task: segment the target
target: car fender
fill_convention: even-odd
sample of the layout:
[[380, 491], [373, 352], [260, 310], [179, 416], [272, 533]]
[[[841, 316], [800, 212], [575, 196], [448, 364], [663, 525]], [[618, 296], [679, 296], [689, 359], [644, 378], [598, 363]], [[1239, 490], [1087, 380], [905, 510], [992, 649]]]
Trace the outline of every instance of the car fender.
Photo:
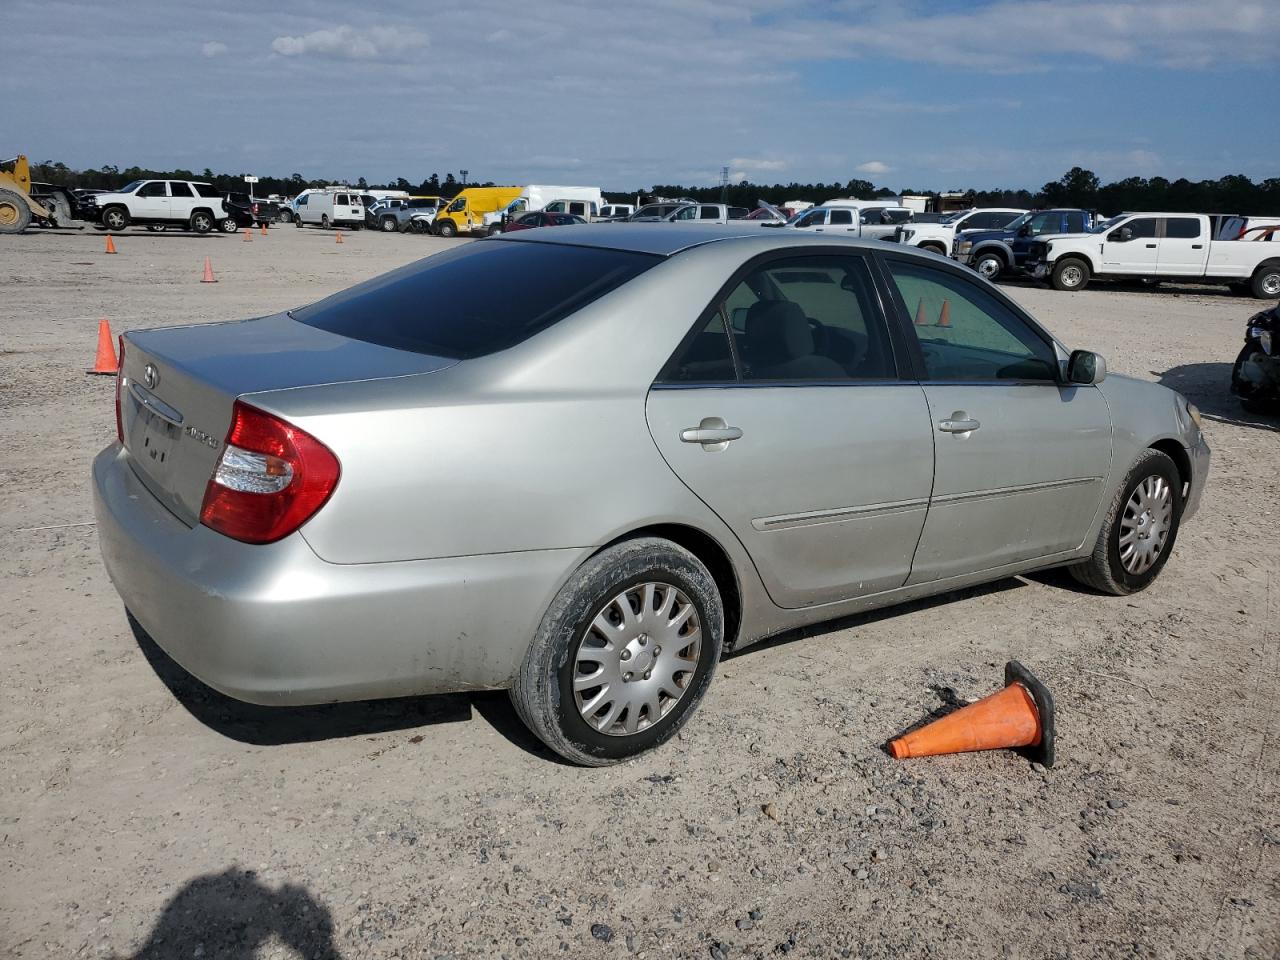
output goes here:
[[1009, 243], [1001, 240], [990, 239], [975, 243], [968, 254], [971, 262], [981, 253], [998, 250], [1005, 260], [1007, 266], [1012, 266], [1016, 263], [1014, 252]]

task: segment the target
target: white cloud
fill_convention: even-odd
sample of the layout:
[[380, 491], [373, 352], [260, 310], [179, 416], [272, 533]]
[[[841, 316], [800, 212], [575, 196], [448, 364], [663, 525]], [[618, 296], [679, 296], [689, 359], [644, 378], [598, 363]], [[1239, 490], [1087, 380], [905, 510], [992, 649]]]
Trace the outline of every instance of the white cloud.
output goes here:
[[877, 160], [863, 162], [855, 167], [856, 172], [875, 175], [888, 173], [892, 168], [884, 162]]
[[227, 54], [229, 49], [226, 44], [216, 41], [211, 41], [204, 43], [201, 47], [201, 51], [204, 57], [209, 58], [213, 58]]
[[322, 29], [300, 36], [278, 36], [271, 43], [274, 53], [289, 57], [311, 54], [341, 59], [366, 60], [402, 58], [408, 52], [426, 46], [429, 41], [426, 34], [416, 30], [387, 27], [354, 28], [346, 24], [332, 29]]

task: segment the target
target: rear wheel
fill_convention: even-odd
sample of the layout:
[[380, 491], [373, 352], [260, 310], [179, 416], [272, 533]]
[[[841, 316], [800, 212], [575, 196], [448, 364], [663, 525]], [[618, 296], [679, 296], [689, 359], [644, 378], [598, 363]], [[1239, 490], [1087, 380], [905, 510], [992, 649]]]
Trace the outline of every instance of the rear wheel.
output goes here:
[[589, 559], [574, 575], [551, 604], [529, 648], [510, 695], [517, 711], [529, 729], [553, 750], [577, 764], [599, 766], [618, 762], [664, 743], [681, 728], [704, 695], [719, 658], [723, 634], [723, 606], [713, 578], [697, 557], [670, 541], [646, 537], [618, 544]]
[[1052, 286], [1055, 290], [1064, 291], [1075, 291], [1084, 289], [1088, 284], [1090, 277], [1089, 265], [1079, 258], [1069, 257], [1058, 261], [1054, 266], [1050, 280]]
[[189, 223], [190, 229], [197, 234], [207, 234], [215, 227], [215, 221], [213, 215], [206, 211], [196, 211], [191, 215]]
[[124, 207], [118, 206], [113, 206], [105, 209], [101, 216], [102, 224], [110, 231], [121, 231], [127, 228], [131, 221], [130, 215]]
[[1255, 273], [1250, 283], [1250, 291], [1255, 298], [1262, 299], [1280, 299], [1280, 263], [1261, 266]]
[[940, 244], [930, 243], [925, 243], [920, 245], [920, 249], [930, 252], [942, 255], [945, 255], [946, 251], [944, 247]]
[[323, 229], [329, 229], [330, 225], [330, 217], [326, 214], [322, 214], [321, 221], [321, 225]]
[[383, 232], [393, 232], [397, 229], [398, 225], [396, 218], [392, 216], [388, 216], [381, 219], [380, 227]]
[[1111, 504], [1096, 541], [1093, 554], [1086, 560], [1069, 568], [1075, 578], [1086, 585], [1105, 593], [1124, 595], [1144, 590], [1161, 571], [1176, 540], [1182, 508], [1182, 482], [1174, 462], [1160, 450], [1148, 449], [1137, 460]]
[[973, 263], [974, 269], [983, 277], [993, 282], [999, 277], [1006, 267], [1005, 259], [1000, 253], [993, 251], [979, 253]]

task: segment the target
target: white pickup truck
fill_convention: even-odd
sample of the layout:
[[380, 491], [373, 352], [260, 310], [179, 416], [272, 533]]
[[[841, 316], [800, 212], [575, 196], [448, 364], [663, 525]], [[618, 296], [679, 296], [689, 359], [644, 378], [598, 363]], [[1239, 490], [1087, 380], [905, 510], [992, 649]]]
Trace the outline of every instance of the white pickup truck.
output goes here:
[[1245, 239], [1213, 239], [1213, 218], [1203, 214], [1167, 213], [1133, 213], [1113, 220], [1100, 233], [1042, 236], [1030, 245], [1026, 266], [1034, 277], [1048, 280], [1055, 290], [1081, 291], [1092, 278], [1168, 280], [1226, 284], [1261, 299], [1280, 297], [1280, 248], [1276, 244]]
[[1027, 211], [1022, 209], [1004, 208], [981, 208], [961, 211], [949, 215], [935, 223], [914, 222], [896, 229], [896, 238], [899, 243], [916, 246], [944, 255], [950, 255], [956, 235], [963, 230], [992, 230], [1003, 229]]

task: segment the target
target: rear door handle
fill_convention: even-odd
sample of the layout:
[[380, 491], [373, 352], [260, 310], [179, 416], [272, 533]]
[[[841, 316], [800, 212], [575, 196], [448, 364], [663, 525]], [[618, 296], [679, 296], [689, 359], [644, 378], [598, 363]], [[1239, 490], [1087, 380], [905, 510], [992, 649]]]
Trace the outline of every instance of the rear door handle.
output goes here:
[[1144, 245], [1149, 249], [1153, 249], [1157, 247], [1157, 244], [1152, 243]]
[[1203, 249], [1203, 244], [1193, 244], [1191, 249], [1200, 250], [1198, 249]]
[[739, 427], [728, 426], [721, 417], [708, 417], [702, 419], [698, 427], [681, 430], [680, 436], [681, 442], [701, 444], [705, 450], [712, 451], [724, 450], [729, 442], [739, 439], [743, 436], [743, 432]]
[[938, 427], [940, 431], [955, 434], [966, 434], [980, 428], [981, 424], [978, 420], [971, 418], [963, 411], [955, 411], [951, 418], [939, 422]]

